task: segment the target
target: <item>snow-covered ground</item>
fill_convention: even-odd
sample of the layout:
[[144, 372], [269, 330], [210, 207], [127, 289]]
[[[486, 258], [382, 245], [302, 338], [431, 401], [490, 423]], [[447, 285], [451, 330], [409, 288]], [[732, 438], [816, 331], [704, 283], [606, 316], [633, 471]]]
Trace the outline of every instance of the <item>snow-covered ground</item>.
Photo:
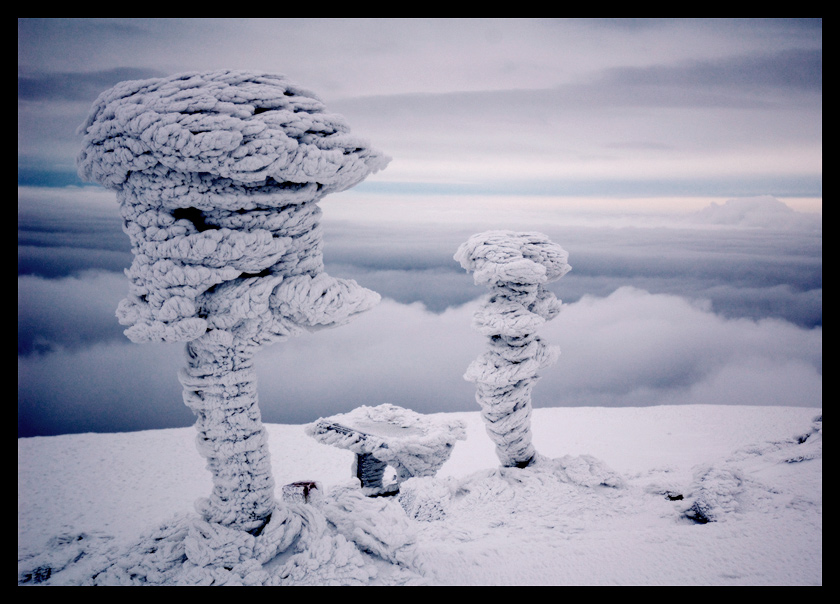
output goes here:
[[[299, 480], [317, 480], [324, 494], [321, 503], [309, 503], [310, 518], [327, 516], [316, 538], [303, 539], [265, 566], [178, 574], [179, 582], [285, 583], [290, 584], [575, 585], [822, 585], [822, 473], [821, 408], [692, 405], [635, 408], [546, 408], [534, 410], [532, 433], [541, 461], [528, 469], [501, 469], [478, 412], [448, 414], [467, 423], [467, 435], [435, 477], [407, 480], [399, 497], [362, 498], [351, 478], [352, 452], [316, 443], [300, 425], [267, 425], [278, 499], [283, 485]], [[107, 564], [113, 571], [100, 575], [113, 581], [130, 579], [128, 558], [173, 538], [171, 528], [193, 515], [192, 501], [209, 493], [212, 481], [194, 445], [193, 428], [113, 434], [84, 434], [18, 439], [18, 532], [19, 584], [84, 584]], [[177, 566], [187, 564], [176, 544], [170, 555]]]

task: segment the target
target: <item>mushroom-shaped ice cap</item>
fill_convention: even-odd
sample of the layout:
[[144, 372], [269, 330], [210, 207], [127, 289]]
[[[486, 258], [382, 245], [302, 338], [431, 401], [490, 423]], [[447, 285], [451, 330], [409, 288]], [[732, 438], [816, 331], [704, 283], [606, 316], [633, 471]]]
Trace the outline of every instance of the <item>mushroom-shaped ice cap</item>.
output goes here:
[[116, 190], [122, 187], [133, 172], [169, 170], [183, 174], [207, 174], [250, 185], [293, 183], [316, 183], [329, 192], [343, 190], [359, 183], [370, 174], [384, 168], [390, 159], [350, 133], [342, 116], [326, 111], [322, 102], [312, 93], [291, 83], [282, 76], [245, 71], [188, 72], [164, 78], [122, 82], [99, 96], [80, 131], [84, 136], [83, 148], [77, 161], [82, 178]]
[[473, 235], [459, 247], [454, 257], [466, 271], [474, 272], [474, 280], [477, 285], [493, 286], [506, 283], [533, 285], [554, 282], [572, 269], [567, 262], [568, 254], [564, 249], [550, 240], [546, 235], [536, 232], [518, 232], [502, 230], [494, 230]]
[[[219, 71], [181, 74], [165, 78], [122, 82], [99, 96], [81, 130], [85, 138], [77, 161], [81, 177], [115, 190], [135, 258], [129, 271], [130, 289], [117, 314], [132, 341], [190, 341], [202, 336], [207, 329], [230, 329], [247, 341], [261, 341], [269, 335], [284, 337], [296, 328], [340, 324], [352, 313], [368, 308], [379, 297], [351, 281], [315, 277], [323, 272], [319, 201], [326, 194], [349, 188], [388, 164], [389, 159], [352, 134], [341, 116], [327, 112], [317, 96], [278, 76], [244, 71]], [[294, 295], [276, 297], [295, 317], [283, 315], [279, 306], [272, 306], [272, 291], [281, 285], [287, 290], [296, 276]], [[311, 301], [317, 308], [300, 310], [294, 305]]]

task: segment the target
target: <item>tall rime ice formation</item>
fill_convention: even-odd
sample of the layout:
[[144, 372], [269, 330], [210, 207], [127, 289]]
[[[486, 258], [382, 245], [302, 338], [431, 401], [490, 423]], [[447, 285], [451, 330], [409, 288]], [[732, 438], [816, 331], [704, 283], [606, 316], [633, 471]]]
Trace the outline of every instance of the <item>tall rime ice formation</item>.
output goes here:
[[197, 414], [198, 448], [213, 475], [214, 491], [196, 504], [207, 523], [258, 534], [277, 509], [264, 428], [261, 423], [252, 358], [260, 346], [311, 329], [338, 325], [379, 302], [379, 295], [361, 287], [355, 281], [330, 278], [323, 270], [319, 200], [325, 195], [350, 188], [387, 165], [389, 159], [352, 134], [341, 116], [327, 112], [318, 97], [279, 76], [237, 71], [216, 71], [121, 83], [99, 96], [81, 130], [85, 141], [77, 162], [82, 178], [115, 190], [135, 258], [129, 270], [129, 296], [120, 303], [117, 314], [132, 342], [186, 342], [187, 366], [180, 374], [185, 402]]
[[538, 378], [537, 372], [557, 360], [559, 348], [545, 345], [535, 333], [538, 326], [556, 316], [560, 312], [561, 302], [543, 286], [560, 278], [572, 268], [567, 264], [568, 253], [539, 232], [488, 231], [471, 237], [459, 247], [454, 257], [464, 269], [473, 273], [475, 284], [489, 287], [490, 293], [473, 319], [473, 328], [489, 338], [487, 351], [469, 366], [464, 378], [476, 384], [476, 399], [480, 406], [487, 431], [494, 443], [503, 466], [525, 467], [535, 459], [536, 452], [531, 442], [530, 420], [531, 412], [531, 391]]

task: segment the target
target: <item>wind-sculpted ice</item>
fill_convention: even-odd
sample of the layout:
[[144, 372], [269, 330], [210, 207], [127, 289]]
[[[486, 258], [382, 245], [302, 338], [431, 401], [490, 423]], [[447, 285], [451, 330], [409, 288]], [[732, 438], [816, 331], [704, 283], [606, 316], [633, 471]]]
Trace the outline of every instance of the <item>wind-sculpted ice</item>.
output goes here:
[[476, 399], [481, 408], [487, 431], [494, 443], [503, 466], [527, 467], [537, 455], [531, 441], [530, 423], [531, 409], [531, 391], [538, 378], [538, 371], [556, 361], [560, 351], [557, 347], [545, 345], [535, 332], [542, 323], [555, 317], [560, 312], [561, 302], [543, 286], [562, 277], [572, 268], [567, 264], [568, 253], [539, 232], [488, 231], [473, 236], [460, 246], [454, 257], [468, 273], [472, 271], [476, 285], [486, 285], [491, 292], [473, 318], [473, 328], [489, 338], [487, 351], [469, 366], [464, 378], [476, 384]]
[[330, 278], [323, 269], [319, 200], [325, 195], [350, 188], [387, 165], [389, 159], [352, 134], [341, 116], [328, 112], [315, 95], [278, 76], [251, 72], [216, 71], [121, 83], [99, 96], [81, 130], [85, 141], [77, 162], [82, 178], [115, 190], [135, 258], [129, 270], [129, 294], [116, 311], [129, 339], [136, 342], [186, 342], [187, 368], [180, 373], [185, 402], [197, 414], [198, 448], [214, 478], [212, 495], [197, 503], [205, 528], [191, 531], [190, 551], [201, 552], [202, 565], [214, 559], [205, 545], [238, 548], [224, 535], [242, 530], [267, 543], [248, 546], [266, 560], [265, 546], [289, 541], [266, 523], [277, 517], [278, 529], [295, 524], [275, 499], [265, 432], [261, 423], [252, 358], [260, 346], [311, 329], [339, 325], [379, 302], [379, 295], [361, 287], [355, 281]]
[[[305, 428], [306, 433], [321, 443], [352, 451], [357, 455], [353, 465], [353, 474], [359, 479], [363, 492], [372, 496], [396, 494], [399, 490], [399, 484], [413, 477], [434, 476], [451, 455], [456, 441], [466, 439], [464, 423], [460, 420], [424, 415], [390, 404], [385, 404], [374, 407], [362, 406], [347, 413], [319, 419]], [[384, 484], [383, 479], [388, 465], [394, 470], [396, 475], [394, 484]]]

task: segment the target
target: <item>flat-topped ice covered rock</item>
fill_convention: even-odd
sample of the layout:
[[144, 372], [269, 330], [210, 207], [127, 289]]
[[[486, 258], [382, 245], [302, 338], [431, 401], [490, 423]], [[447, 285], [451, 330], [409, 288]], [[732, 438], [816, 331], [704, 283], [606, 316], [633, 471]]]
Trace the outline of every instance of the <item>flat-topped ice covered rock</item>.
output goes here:
[[[350, 450], [356, 454], [353, 470], [354, 475], [360, 479], [362, 488], [370, 495], [388, 495], [398, 492], [400, 483], [412, 477], [433, 476], [449, 458], [456, 441], [465, 439], [465, 426], [460, 420], [419, 414], [411, 410], [394, 405], [384, 404], [375, 407], [361, 406], [349, 412], [320, 419], [306, 427], [306, 432], [320, 443]], [[389, 465], [396, 471], [396, 484], [383, 485], [384, 472]]]

